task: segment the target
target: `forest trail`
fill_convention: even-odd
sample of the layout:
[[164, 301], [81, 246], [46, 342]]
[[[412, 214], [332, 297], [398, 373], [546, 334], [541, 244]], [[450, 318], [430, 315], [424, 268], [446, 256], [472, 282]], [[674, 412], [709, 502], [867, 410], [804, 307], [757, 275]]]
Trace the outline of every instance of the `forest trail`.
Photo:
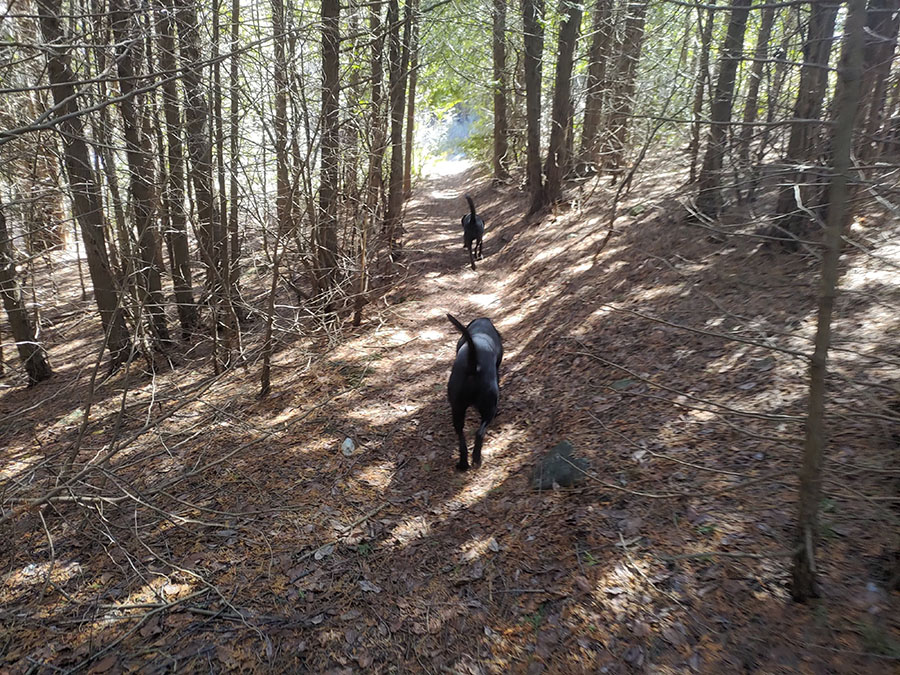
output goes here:
[[[806, 366], [792, 351], [807, 350], [814, 323], [815, 259], [762, 252], [749, 237], [722, 241], [674, 219], [671, 197], [684, 177], [657, 165], [621, 203], [606, 247], [612, 190], [605, 181], [570, 190], [573, 206], [526, 219], [524, 192], [511, 185], [494, 185], [466, 163], [449, 163], [419, 181], [405, 211], [404, 251], [392, 290], [366, 307], [363, 326], [315, 333], [316, 344], [292, 335], [284, 308], [270, 396], [257, 400], [258, 368], [252, 363], [212, 379], [202, 357], [155, 377], [118, 374], [90, 393], [82, 364], [90, 361], [94, 325], [80, 321], [54, 324], [74, 352], [48, 384], [6, 392], [2, 406], [17, 413], [4, 470], [26, 472], [42, 458], [54, 461], [77, 439], [84, 398], [95, 395], [83, 458], [145, 423], [148, 409], [161, 420], [124, 444], [109, 469], [137, 500], [111, 503], [99, 518], [91, 505], [54, 504], [53, 565], [38, 516], [23, 517], [0, 601], [23, 611], [6, 621], [15, 640], [2, 657], [23, 673], [33, 661], [96, 672], [247, 669], [259, 672], [593, 673], [666, 672], [890, 672], [892, 635], [896, 634], [896, 598], [880, 590], [890, 572], [890, 532], [878, 503], [836, 501], [825, 522], [834, 532], [820, 565], [825, 595], [816, 612], [788, 600], [784, 551], [792, 542], [798, 449], [805, 403]], [[499, 414], [487, 432], [482, 467], [459, 474], [446, 388], [458, 336], [446, 312], [465, 322], [488, 315], [504, 337]], [[843, 345], [865, 336], [877, 348], [865, 358], [838, 350], [832, 363], [848, 397], [864, 397], [855, 382], [889, 375], [894, 344], [872, 340], [891, 320], [868, 295], [845, 293], [841, 298]], [[882, 466], [883, 472], [841, 474], [842, 488], [863, 493], [888, 491], [891, 430], [864, 417], [843, 417], [835, 466]], [[579, 487], [540, 492], [531, 487], [532, 471], [548, 450], [568, 439], [589, 470]], [[483, 260], [471, 271], [459, 226], [469, 191], [486, 223]], [[43, 581], [51, 568], [58, 594]], [[258, 323], [246, 341], [258, 345]], [[466, 438], [475, 437], [472, 410]]]

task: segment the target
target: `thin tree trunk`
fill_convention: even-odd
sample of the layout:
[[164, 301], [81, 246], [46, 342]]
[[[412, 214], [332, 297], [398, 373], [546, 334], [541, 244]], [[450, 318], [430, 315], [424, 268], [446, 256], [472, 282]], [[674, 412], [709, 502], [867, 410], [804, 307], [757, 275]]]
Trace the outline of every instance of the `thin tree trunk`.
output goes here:
[[697, 199], [697, 208], [704, 215], [712, 218], [717, 216], [722, 206], [721, 181], [723, 164], [726, 147], [727, 128], [730, 123], [737, 70], [741, 59], [743, 41], [751, 0], [733, 0], [727, 32], [722, 46], [716, 86], [710, 114], [711, 121], [703, 163], [698, 180], [699, 193]]
[[549, 203], [555, 203], [562, 200], [562, 178], [568, 166], [567, 145], [567, 132], [569, 124], [569, 115], [571, 108], [571, 81], [574, 58], [574, 51], [582, 16], [581, 5], [569, 0], [561, 0], [560, 13], [566, 15], [560, 30], [557, 63], [556, 67], [554, 97], [552, 106], [551, 129], [547, 160], [545, 168], [546, 178], [546, 198]]
[[[199, 45], [199, 29], [194, 0], [174, 0], [176, 5], [175, 17], [178, 30], [184, 92], [184, 124], [187, 134], [187, 147], [190, 164], [189, 172], [194, 192], [198, 225], [198, 236], [201, 254], [206, 271], [206, 285], [211, 296], [210, 304], [215, 314], [218, 314], [218, 300], [221, 295], [221, 280], [216, 262], [213, 237], [213, 229], [216, 216], [213, 192], [213, 170], [212, 151], [209, 135], [210, 113], [200, 73], [202, 61]], [[220, 317], [214, 315], [212, 324], [214, 331], [218, 324]]]
[[544, 33], [543, 29], [544, 11], [544, 0], [522, 0], [524, 43], [524, 55], [527, 133], [526, 170], [526, 181], [531, 195], [529, 213], [540, 211], [547, 203], [541, 168], [540, 145], [541, 97], [542, 64]]
[[14, 254], [6, 223], [5, 217], [0, 204], [0, 292], [8, 318], [10, 327], [18, 352], [27, 374], [29, 386], [47, 379], [53, 374], [43, 347], [38, 341], [28, 316], [27, 308], [15, 272], [15, 263]]
[[399, 233], [403, 194], [403, 110], [404, 106], [409, 52], [408, 45], [411, 13], [409, 3], [406, 6], [402, 41], [401, 39], [398, 0], [389, 0], [388, 19], [388, 29], [390, 38], [389, 61], [389, 82], [391, 127], [390, 138], [391, 152], [387, 210], [384, 229], [386, 239], [392, 256], [399, 251], [400, 246]]
[[160, 346], [168, 346], [171, 342], [166, 321], [159, 254], [160, 246], [155, 219], [156, 215], [155, 172], [151, 139], [145, 131], [139, 108], [144, 101], [143, 97], [135, 97], [142, 55], [138, 50], [142, 44], [132, 29], [134, 17], [140, 15], [128, 0], [111, 0], [110, 5], [113, 36], [116, 42], [116, 61], [119, 88], [123, 98], [119, 105], [122, 117], [131, 194], [132, 211], [138, 236], [138, 246], [140, 257], [139, 290], [143, 304], [149, 316], [152, 333]]
[[[699, 156], [701, 121], [703, 106], [704, 94], [706, 86], [710, 79], [709, 66], [711, 40], [716, 14], [714, 6], [716, 0], [710, 0], [710, 5], [706, 13], [706, 20], [702, 27], [700, 53], [697, 72], [694, 87], [694, 95], [692, 108], [691, 137], [689, 146], [690, 166], [689, 182], [693, 183], [696, 179], [697, 160]], [[700, 7], [697, 15], [702, 16]]]
[[60, 0], [37, 0], [41, 30], [45, 44], [48, 76], [59, 117], [65, 117], [59, 124], [64, 146], [64, 161], [72, 195], [73, 212], [80, 225], [96, 300], [111, 356], [110, 368], [115, 369], [129, 358], [130, 342], [120, 301], [120, 295], [115, 286], [108, 259], [101, 199], [90, 161], [81, 117], [75, 115], [77, 100], [74, 83], [78, 79], [71, 70], [69, 58], [64, 46], [66, 42], [60, 23]]
[[819, 538], [818, 511], [821, 499], [822, 471], [825, 447], [824, 411], [826, 392], [827, 355], [830, 342], [831, 322], [838, 278], [843, 228], [848, 219], [848, 185], [851, 167], [850, 156], [853, 129], [860, 99], [863, 55], [863, 28], [865, 20], [865, 0], [850, 0], [846, 22], [839, 74], [840, 80], [840, 97], [836, 109], [837, 118], [831, 140], [834, 161], [828, 196], [828, 211], [814, 353], [811, 359], [809, 396], [802, 467], [800, 473], [799, 511], [793, 563], [791, 595], [798, 602], [817, 596], [816, 579], [816, 548]]
[[748, 89], [745, 101], [741, 130], [739, 136], [739, 156], [745, 166], [749, 164], [750, 148], [753, 135], [753, 126], [757, 119], [759, 111], [759, 91], [762, 78], [763, 70], [768, 53], [772, 28], [775, 17], [775, 6], [766, 6], [762, 11], [759, 30], [754, 55], [754, 61], [750, 69]]
[[385, 32], [381, 24], [381, 3], [376, 3], [370, 6], [370, 34], [375, 36], [372, 42], [370, 62], [371, 76], [371, 112], [370, 117], [371, 141], [366, 195], [366, 210], [362, 227], [359, 257], [359, 276], [354, 311], [353, 326], [360, 325], [362, 318], [362, 309], [366, 302], [368, 287], [368, 254], [370, 237], [379, 219], [378, 207], [383, 177], [383, 162], [385, 150], [385, 119], [382, 111], [383, 89], [383, 57]]
[[317, 237], [317, 261], [320, 290], [332, 289], [336, 281], [337, 263], [338, 198], [339, 172], [339, 47], [340, 43], [339, 28], [340, 5], [338, 0], [322, 0], [322, 69], [323, 73], [322, 104], [321, 170], [320, 174], [319, 203], [320, 216], [318, 222], [319, 233]]
[[626, 13], [623, 44], [617, 68], [615, 94], [613, 98], [613, 108], [609, 123], [609, 138], [611, 146], [609, 153], [604, 156], [604, 166], [617, 173], [620, 168], [627, 148], [631, 116], [634, 104], [637, 69], [643, 47], [645, 20], [649, 2], [641, 0], [630, 0], [626, 6]]
[[285, 47], [285, 17], [283, 0], [272, 0], [273, 43], [274, 59], [274, 101], [275, 105], [274, 118], [274, 134], [276, 162], [276, 214], [279, 231], [291, 232], [293, 228], [292, 200], [289, 172], [287, 123], [287, 96], [288, 80]]
[[241, 246], [238, 217], [240, 136], [240, 86], [239, 65], [240, 57], [238, 51], [240, 42], [241, 0], [232, 0], [231, 11], [231, 47], [229, 81], [230, 98], [229, 135], [229, 154], [230, 160], [228, 230], [229, 240], [229, 257], [230, 265], [228, 273], [230, 290], [231, 306], [238, 320], [237, 335], [237, 350], [242, 351], [240, 328], [239, 323], [247, 319], [247, 309], [241, 300], [240, 277], [241, 270], [240, 263]]
[[[166, 123], [167, 170], [164, 198], [170, 222], [170, 229], [167, 233], [172, 255], [172, 278], [177, 309], [183, 338], [190, 338], [197, 326], [198, 316], [193, 296], [189, 246], [186, 225], [184, 180], [184, 150], [181, 137], [182, 119], [176, 80], [167, 80], [162, 85], [164, 114]], [[159, 63], [161, 72], [173, 72], [176, 67], [174, 36], [174, 23], [171, 13], [162, 2], [156, 5], [156, 29], [159, 41]]]
[[507, 95], [508, 85], [506, 67], [506, 46], [505, 42], [506, 22], [506, 6], [507, 0], [493, 0], [492, 23], [493, 106], [493, 153], [492, 162], [494, 178], [504, 180], [509, 177], [507, 162], [509, 126], [507, 116]]
[[[823, 101], [826, 92], [828, 75], [827, 66], [830, 58], [836, 14], [841, 3], [837, 0], [819, 0], [812, 3], [807, 36], [803, 50], [804, 58], [789, 140], [786, 160], [789, 165], [803, 165], [814, 160], [821, 151]], [[787, 172], [783, 179], [777, 206], [777, 223], [781, 230], [797, 236], [809, 222], [809, 207], [814, 195], [819, 194], [818, 185], [821, 179], [817, 172], [798, 168]], [[801, 198], [798, 204], [797, 195]]]
[[403, 191], [404, 197], [408, 199], [412, 193], [411, 182], [415, 121], [415, 100], [418, 75], [419, 29], [419, 0], [411, 0], [412, 4], [411, 15], [411, 32], [409, 77], [407, 99], [407, 115], [405, 133], [406, 139], [404, 149], [405, 154]]
[[883, 124], [888, 80], [895, 53], [900, 22], [900, 0], [870, 0], [868, 8], [864, 54], [862, 90], [864, 94], [860, 106], [859, 117], [862, 123], [863, 132], [860, 139], [858, 152], [862, 160], [869, 160], [876, 156], [879, 149], [877, 134]]
[[586, 96], [580, 152], [580, 161], [594, 169], [599, 161], [597, 156], [599, 132], [606, 96], [608, 96], [608, 83], [606, 74], [613, 43], [612, 0], [597, 0], [594, 9], [586, 91]]

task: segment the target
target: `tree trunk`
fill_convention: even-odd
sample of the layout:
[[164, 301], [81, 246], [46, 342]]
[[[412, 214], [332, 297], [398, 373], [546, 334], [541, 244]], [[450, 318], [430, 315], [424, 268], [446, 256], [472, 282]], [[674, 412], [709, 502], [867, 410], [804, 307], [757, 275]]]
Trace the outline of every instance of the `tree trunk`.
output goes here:
[[844, 41], [839, 69], [840, 97], [836, 107], [836, 122], [831, 139], [834, 162], [828, 194], [828, 211], [814, 353], [811, 359], [809, 396], [802, 466], [800, 476], [799, 510], [793, 563], [791, 595], [798, 602], [817, 596], [815, 553], [819, 537], [818, 510], [821, 499], [822, 472], [825, 444], [824, 413], [826, 389], [827, 355], [830, 341], [831, 321], [837, 286], [843, 229], [848, 219], [848, 183], [851, 169], [850, 156], [853, 129], [861, 92], [863, 52], [863, 28], [865, 20], [865, 0], [850, 0], [845, 26]]
[[[240, 0], [232, 0], [231, 15], [231, 48], [229, 82], [230, 96], [229, 143], [230, 167], [228, 229], [229, 237], [229, 256], [230, 265], [228, 273], [229, 277], [231, 304], [240, 322], [246, 318], [246, 307], [240, 300], [240, 242], [238, 216], [238, 204], [239, 190], [238, 171], [239, 167], [240, 101], [239, 49], [240, 8], [241, 4]], [[242, 348], [239, 341], [238, 348]], [[240, 342], [240, 332], [238, 338]]]
[[699, 193], [697, 199], [697, 209], [706, 216], [712, 218], [717, 216], [722, 206], [721, 177], [726, 146], [726, 136], [731, 117], [736, 76], [741, 57], [744, 36], [751, 0], [733, 0], [728, 29], [722, 46], [719, 69], [710, 117], [711, 121], [703, 163], [698, 181]]
[[418, 75], [419, 29], [419, 0], [412, 0], [410, 59], [409, 79], [407, 99], [407, 116], [405, 132], [406, 138], [404, 149], [405, 155], [403, 193], [407, 200], [411, 195], [411, 180], [414, 137], [415, 100]]
[[608, 95], [608, 83], [606, 73], [613, 43], [612, 0], [597, 0], [593, 16], [585, 105], [580, 152], [580, 161], [597, 167], [598, 135], [602, 118], [605, 100]]
[[390, 38], [389, 59], [389, 80], [391, 131], [390, 136], [391, 154], [387, 212], [385, 218], [384, 233], [392, 256], [400, 250], [399, 232], [403, 197], [403, 112], [405, 97], [409, 51], [408, 46], [411, 13], [409, 3], [406, 7], [402, 41], [400, 35], [400, 25], [398, 0], [389, 0], [388, 19], [388, 29]]
[[645, 1], [631, 0], [627, 2], [623, 44], [617, 68], [615, 93], [613, 101], [613, 110], [610, 117], [609, 128], [610, 152], [604, 159], [604, 166], [617, 173], [623, 162], [628, 140], [630, 122], [634, 101], [637, 69], [642, 49], [646, 14], [649, 3]]
[[[212, 51], [212, 106], [213, 120], [212, 129], [216, 154], [216, 170], [219, 200], [213, 225], [214, 242], [213, 247], [221, 291], [218, 299], [220, 304], [223, 328], [221, 332], [223, 360], [224, 365], [230, 365], [232, 350], [241, 344], [240, 329], [237, 313], [235, 309], [236, 290], [232, 283], [232, 264], [229, 240], [228, 220], [229, 208], [226, 184], [225, 141], [225, 121], [223, 115], [222, 65], [219, 50], [221, 39], [221, 1], [216, 0], [213, 10]], [[236, 58], [236, 52], [231, 58]]]
[[[210, 115], [204, 87], [200, 74], [203, 62], [199, 46], [199, 28], [193, 0], [175, 0], [181, 62], [183, 72], [185, 127], [187, 134], [187, 148], [190, 161], [190, 177], [193, 185], [197, 213], [199, 246], [206, 271], [206, 285], [211, 296], [210, 303], [214, 313], [218, 314], [218, 300], [221, 296], [221, 278], [215, 255], [213, 236], [213, 229], [216, 217], [213, 193], [213, 172], [212, 151], [209, 134]], [[214, 315], [212, 324], [215, 330], [220, 318]]]
[[160, 345], [167, 346], [171, 343], [166, 320], [162, 287], [159, 235], [155, 221], [156, 214], [155, 171], [151, 138], [144, 130], [144, 122], [139, 111], [144, 98], [135, 96], [142, 57], [140, 49], [142, 42], [132, 29], [132, 18], [141, 14], [127, 0], [110, 0], [112, 30], [116, 45], [116, 60], [119, 88], [123, 98], [119, 105], [122, 117], [130, 185], [132, 211], [138, 236], [138, 245], [140, 257], [139, 290], [142, 302], [149, 316], [153, 336]]
[[[694, 95], [692, 108], [691, 139], [689, 144], [690, 170], [689, 182], [693, 183], [696, 179], [697, 160], [699, 155], [701, 120], [703, 108], [704, 93], [710, 78], [709, 68], [710, 48], [716, 13], [714, 6], [716, 0], [711, 0], [706, 13], [706, 20], [702, 28], [700, 53], [697, 72], [694, 87]], [[698, 8], [698, 17], [702, 16], [700, 8]]]
[[493, 0], [492, 23], [493, 107], [493, 153], [492, 162], [494, 178], [504, 180], [509, 177], [507, 163], [509, 126], [507, 116], [507, 95], [508, 85], [506, 67], [506, 47], [505, 43], [506, 21], [506, 0]]
[[45, 351], [35, 336], [35, 332], [29, 320], [26, 305], [16, 277], [14, 253], [6, 224], [5, 216], [0, 205], [0, 292], [9, 321], [11, 331], [20, 357], [25, 368], [30, 386], [49, 378], [52, 373]]
[[743, 124], [739, 136], [739, 156], [745, 166], [749, 164], [750, 148], [753, 136], [753, 126], [757, 119], [759, 110], [759, 91], [765, 62], [767, 58], [772, 28], [775, 17], [775, 6], [766, 6], [762, 11], [759, 30], [754, 55], [754, 61], [749, 72], [749, 81], [742, 120]]
[[[162, 84], [164, 114], [166, 123], [166, 138], [168, 167], [164, 197], [170, 221], [170, 229], [168, 233], [172, 259], [172, 278], [177, 309], [183, 338], [189, 338], [197, 326], [197, 310], [193, 297], [189, 246], [186, 224], [184, 184], [184, 151], [181, 137], [182, 121], [176, 81], [166, 79]], [[163, 3], [156, 6], [156, 28], [159, 41], [159, 65], [162, 72], [173, 72], [176, 68], [174, 36], [174, 24], [171, 13]]]
[[335, 285], [337, 268], [337, 231], [338, 227], [337, 198], [339, 175], [339, 23], [340, 6], [339, 0], [322, 0], [322, 65], [323, 75], [322, 98], [322, 118], [321, 163], [319, 201], [320, 216], [318, 220], [317, 253], [317, 262], [320, 290], [330, 289]]
[[859, 116], [862, 127], [862, 133], [857, 151], [861, 159], [868, 160], [876, 157], [879, 146], [877, 135], [883, 123], [888, 79], [894, 57], [900, 23], [900, 0], [870, 0], [868, 9], [864, 53], [862, 90], [864, 94], [860, 106]]
[[383, 92], [383, 58], [385, 31], [382, 27], [381, 16], [381, 3], [376, 3], [370, 6], [370, 34], [376, 37], [372, 40], [370, 61], [371, 77], [371, 111], [370, 118], [371, 140], [366, 195], [366, 207], [362, 227], [359, 257], [359, 275], [354, 309], [353, 326], [360, 325], [362, 318], [362, 309], [365, 304], [368, 287], [368, 257], [370, 236], [379, 220], [379, 197], [382, 189], [386, 131], [385, 120], [382, 110]]
[[[840, 2], [836, 0], [819, 0], [812, 3], [807, 36], [803, 49], [804, 58], [789, 140], [786, 162], [790, 165], [802, 165], [812, 162], [821, 152], [823, 102], [827, 87], [828, 63], [831, 51], [835, 21]], [[776, 221], [780, 229], [791, 235], [799, 235], [809, 222], [809, 211], [810, 201], [819, 191], [820, 172], [801, 169], [789, 169], [781, 182], [783, 186], [779, 193]], [[796, 201], [795, 186], [801, 202]]]
[[283, 0], [272, 0], [273, 45], [274, 59], [273, 67], [274, 71], [274, 140], [276, 160], [276, 215], [279, 231], [290, 232], [293, 228], [292, 198], [289, 171], [287, 120], [287, 97], [288, 79], [285, 46], [285, 16]]
[[78, 79], [71, 69], [68, 55], [65, 50], [65, 40], [60, 23], [60, 0], [38, 0], [37, 4], [42, 35], [46, 46], [47, 71], [58, 116], [67, 118], [59, 122], [64, 148], [64, 161], [72, 195], [73, 212], [80, 225], [96, 300], [111, 356], [110, 368], [115, 369], [129, 358], [130, 342], [120, 301], [120, 295], [114, 284], [106, 247], [102, 202], [91, 164], [81, 117], [76, 115], [77, 103], [74, 84]]
[[552, 107], [551, 130], [545, 173], [547, 178], [546, 185], [546, 197], [548, 202], [555, 203], [562, 200], [562, 178], [568, 167], [569, 161], [567, 154], [567, 133], [569, 125], [569, 115], [571, 108], [571, 81], [575, 46], [582, 17], [581, 5], [569, 0], [562, 0], [560, 12], [566, 16], [560, 29], [558, 55], [556, 69], [554, 95]]
[[527, 184], [531, 195], [529, 213], [534, 213], [542, 209], [547, 203], [541, 168], [540, 146], [541, 138], [540, 124], [541, 120], [541, 91], [543, 46], [544, 36], [543, 24], [544, 16], [544, 0], [522, 0], [524, 43], [524, 55], [527, 133], [526, 176]]

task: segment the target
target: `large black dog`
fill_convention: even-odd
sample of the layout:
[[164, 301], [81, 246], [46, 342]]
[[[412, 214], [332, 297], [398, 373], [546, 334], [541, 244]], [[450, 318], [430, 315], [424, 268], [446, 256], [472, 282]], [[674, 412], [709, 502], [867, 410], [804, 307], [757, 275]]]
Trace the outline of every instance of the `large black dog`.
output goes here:
[[470, 208], [470, 213], [463, 216], [461, 220], [464, 233], [464, 246], [469, 252], [470, 263], [473, 270], [476, 268], [475, 263], [476, 258], [483, 259], [482, 244], [485, 225], [483, 219], [477, 215], [474, 203], [470, 196], [466, 193], [465, 198]]
[[472, 463], [477, 468], [481, 463], [481, 450], [486, 429], [496, 415], [499, 398], [499, 368], [503, 353], [501, 337], [489, 318], [477, 318], [464, 327], [452, 314], [446, 316], [462, 334], [457, 344], [457, 353], [448, 384], [448, 396], [452, 411], [453, 424], [459, 440], [459, 461], [456, 468], [461, 471], [469, 469], [468, 450], [464, 433], [464, 424], [467, 409], [471, 406], [476, 407], [481, 417], [481, 424], [477, 432], [472, 455]]

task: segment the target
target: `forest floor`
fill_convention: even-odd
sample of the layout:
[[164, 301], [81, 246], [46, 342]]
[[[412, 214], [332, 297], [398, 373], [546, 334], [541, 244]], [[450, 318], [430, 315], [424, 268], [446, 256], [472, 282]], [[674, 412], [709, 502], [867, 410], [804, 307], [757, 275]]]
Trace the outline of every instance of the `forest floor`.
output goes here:
[[[897, 223], [876, 218], [853, 226], [871, 247], [848, 253], [835, 326], [819, 570], [822, 598], [801, 606], [788, 592], [807, 381], [819, 263], [810, 250], [790, 253], [761, 246], [747, 209], [716, 226], [730, 237], [678, 219], [681, 174], [650, 167], [620, 205], [614, 231], [604, 247], [614, 190], [605, 178], [572, 190], [573, 206], [538, 218], [525, 217], [525, 194], [514, 185], [493, 185], [471, 166], [450, 163], [420, 182], [407, 208], [402, 277], [387, 296], [370, 305], [360, 329], [344, 324], [309, 340], [281, 330], [270, 396], [259, 400], [256, 361], [214, 377], [209, 363], [188, 348], [173, 358], [174, 370], [153, 376], [127, 371], [91, 385], [98, 327], [83, 300], [59, 307], [59, 298], [78, 296], [72, 262], [46, 294], [46, 336], [57, 375], [38, 387], [0, 389], [0, 515], [15, 514], [0, 532], [6, 544], [0, 560], [0, 672], [122, 672], [733, 673], [889, 673], [900, 667], [900, 593], [888, 590], [898, 552], [898, 397], [900, 374]], [[487, 434], [482, 468], [459, 474], [445, 388], [458, 336], [445, 313], [461, 318], [491, 317], [505, 340], [499, 415]], [[576, 487], [536, 491], [531, 473], [552, 447], [565, 439], [589, 468]], [[22, 500], [43, 496], [80, 435], [79, 463], [116, 451], [47, 504], [24, 511]], [[459, 224], [468, 190], [487, 223], [483, 260], [470, 270]]]

